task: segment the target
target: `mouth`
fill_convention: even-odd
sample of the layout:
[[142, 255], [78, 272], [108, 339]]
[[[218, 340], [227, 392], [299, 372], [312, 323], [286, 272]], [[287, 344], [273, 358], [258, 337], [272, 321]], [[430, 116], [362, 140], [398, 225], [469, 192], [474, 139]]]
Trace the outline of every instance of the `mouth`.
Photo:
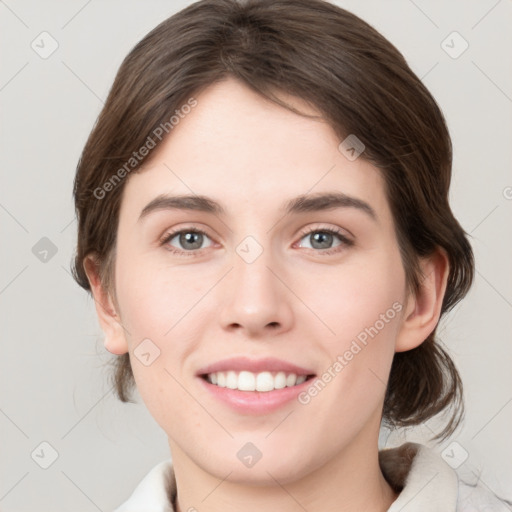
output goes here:
[[291, 387], [298, 386], [315, 377], [314, 373], [307, 375], [281, 371], [265, 371], [259, 372], [227, 370], [229, 371], [218, 371], [200, 375], [207, 382], [218, 387], [242, 391], [255, 391], [264, 393]]
[[199, 370], [196, 375], [204, 390], [210, 397], [239, 414], [250, 415], [262, 415], [269, 414], [295, 401], [299, 393], [310, 385], [309, 381], [317, 377], [313, 371], [279, 359], [269, 358], [255, 360], [245, 357], [236, 357], [211, 364]]

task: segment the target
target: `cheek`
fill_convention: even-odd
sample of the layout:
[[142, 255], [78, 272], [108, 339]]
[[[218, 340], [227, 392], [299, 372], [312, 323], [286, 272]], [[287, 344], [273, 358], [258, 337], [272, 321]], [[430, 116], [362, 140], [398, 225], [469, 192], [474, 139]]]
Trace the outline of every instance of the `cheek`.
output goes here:
[[305, 275], [297, 281], [298, 294], [309, 307], [317, 318], [317, 323], [328, 351], [338, 350], [361, 334], [362, 341], [369, 329], [375, 334], [374, 326], [383, 336], [393, 338], [397, 331], [399, 311], [404, 298], [405, 276], [398, 254], [375, 253], [363, 258], [355, 258], [349, 264], [320, 271], [315, 275]]
[[[205, 291], [215, 283], [214, 279], [198, 271], [192, 275], [179, 267], [172, 269], [165, 267], [158, 263], [149, 264], [141, 261], [139, 265], [135, 260], [131, 262], [120, 262], [116, 273], [117, 277], [116, 287], [118, 291], [120, 311], [123, 319], [128, 330], [140, 337], [140, 335], [164, 342], [172, 337], [175, 332], [179, 331], [190, 315], [194, 315], [196, 305]], [[132, 344], [141, 341], [132, 336]]]
[[[338, 268], [329, 275], [317, 276], [315, 288], [310, 287], [308, 292], [305, 281], [301, 289], [311, 308], [322, 321], [317, 323], [322, 335], [317, 337], [319, 345], [325, 356], [325, 367], [316, 390], [312, 389], [311, 399], [317, 392], [334, 405], [339, 414], [351, 414], [356, 410], [363, 416], [377, 406], [384, 394], [387, 380], [394, 353], [395, 341], [400, 327], [405, 285], [405, 275], [398, 253], [389, 252], [359, 260], [353, 264]], [[304, 404], [310, 397], [304, 395]], [[345, 400], [338, 400], [341, 395]]]
[[[175, 418], [183, 411], [187, 411], [190, 417], [186, 421], [194, 421], [190, 406], [190, 398], [182, 386], [187, 387], [190, 376], [190, 355], [199, 349], [198, 345], [204, 338], [205, 325], [212, 327], [215, 317], [215, 307], [211, 308], [211, 303], [205, 295], [219, 281], [214, 272], [204, 272], [199, 268], [187, 270], [183, 267], [170, 268], [156, 262], [149, 264], [133, 259], [129, 261], [119, 260], [116, 269], [116, 289], [118, 293], [121, 318], [126, 329], [132, 369], [138, 390], [148, 409], [158, 423], [163, 427], [167, 425], [168, 415]], [[197, 417], [200, 418], [200, 411], [196, 411]]]

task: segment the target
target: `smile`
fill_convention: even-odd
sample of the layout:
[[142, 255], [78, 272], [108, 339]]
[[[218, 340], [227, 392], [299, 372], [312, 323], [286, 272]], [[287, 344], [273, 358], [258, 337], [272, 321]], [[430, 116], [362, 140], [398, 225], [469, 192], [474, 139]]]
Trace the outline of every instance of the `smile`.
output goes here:
[[269, 357], [255, 359], [244, 356], [238, 356], [214, 362], [200, 368], [195, 372], [201, 387], [210, 397], [239, 414], [250, 415], [256, 415], [269, 414], [289, 404], [296, 403], [296, 398], [298, 394], [310, 385], [310, 380], [315, 378], [315, 372], [312, 367], [303, 367], [286, 360]]
[[210, 383], [219, 387], [243, 391], [249, 391], [268, 392], [288, 387], [292, 387], [301, 384], [307, 380], [308, 376], [304, 375], [298, 375], [294, 373], [264, 371], [257, 373], [246, 371], [231, 371], [220, 371], [207, 374], [203, 377]]

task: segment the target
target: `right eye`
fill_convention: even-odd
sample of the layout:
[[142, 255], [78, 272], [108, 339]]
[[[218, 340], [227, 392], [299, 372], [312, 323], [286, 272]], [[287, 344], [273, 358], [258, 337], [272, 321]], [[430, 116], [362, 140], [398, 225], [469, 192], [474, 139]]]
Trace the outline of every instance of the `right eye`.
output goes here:
[[[189, 256], [196, 255], [196, 251], [209, 247], [208, 245], [204, 245], [205, 242], [211, 238], [203, 231], [197, 228], [188, 228], [166, 234], [161, 243], [164, 246], [173, 253]], [[191, 253], [189, 254], [183, 254], [185, 253]]]

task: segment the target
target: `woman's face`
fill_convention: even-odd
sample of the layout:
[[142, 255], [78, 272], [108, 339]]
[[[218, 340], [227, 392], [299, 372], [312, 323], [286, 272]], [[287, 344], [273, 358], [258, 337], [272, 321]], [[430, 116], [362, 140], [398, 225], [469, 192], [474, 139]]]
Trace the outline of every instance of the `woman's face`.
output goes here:
[[[197, 105], [180, 120], [144, 170], [129, 177], [122, 200], [115, 267], [115, 284], [119, 315], [125, 334], [107, 340], [107, 348], [116, 353], [129, 352], [137, 387], [151, 414], [167, 433], [174, 461], [187, 460], [217, 477], [238, 481], [269, 481], [269, 473], [283, 484], [330, 462], [351, 447], [376, 445], [388, 374], [405, 316], [405, 277], [381, 173], [351, 150], [338, 149], [341, 142], [326, 122], [300, 116], [262, 98], [232, 79], [211, 86], [197, 97]], [[281, 95], [305, 113], [315, 113], [303, 101]], [[173, 198], [187, 196], [180, 206]]]

